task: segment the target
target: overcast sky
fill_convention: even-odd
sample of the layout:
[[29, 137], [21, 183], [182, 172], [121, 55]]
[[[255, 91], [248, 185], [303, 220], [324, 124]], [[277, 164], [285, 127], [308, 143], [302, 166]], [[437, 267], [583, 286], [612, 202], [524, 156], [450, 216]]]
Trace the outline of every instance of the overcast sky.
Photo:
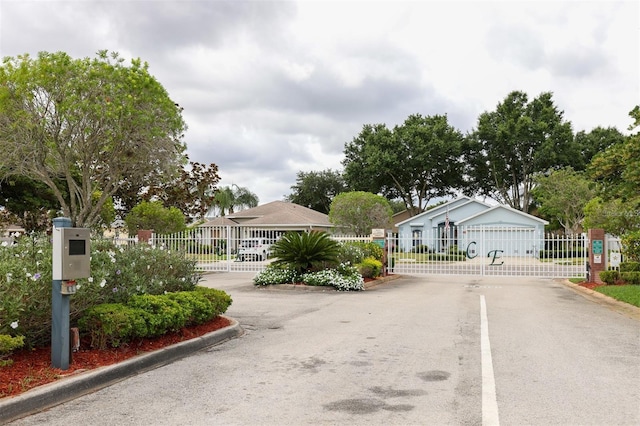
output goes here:
[[185, 137], [191, 161], [218, 164], [222, 186], [236, 184], [256, 193], [263, 204], [289, 195], [298, 171], [341, 170], [344, 145], [358, 135], [364, 124], [384, 123], [391, 128], [413, 114], [448, 114], [449, 122], [464, 133], [472, 131], [481, 112], [494, 110], [510, 91], [523, 90], [532, 98], [548, 90], [576, 131], [613, 126], [624, 132], [631, 123], [628, 112], [640, 102], [640, 9], [638, 1], [358, 1], [328, 1], [108, 0], [0, 0], [0, 57], [62, 51], [74, 57], [92, 57], [101, 49], [120, 52], [126, 58], [137, 57], [149, 63], [151, 72], [183, 108], [188, 128]]

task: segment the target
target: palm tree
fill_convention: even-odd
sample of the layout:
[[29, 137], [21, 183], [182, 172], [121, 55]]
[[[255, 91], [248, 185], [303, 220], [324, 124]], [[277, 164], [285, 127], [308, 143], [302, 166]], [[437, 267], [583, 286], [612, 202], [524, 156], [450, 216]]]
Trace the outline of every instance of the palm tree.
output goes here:
[[259, 202], [257, 195], [249, 190], [248, 188], [240, 187], [235, 184], [234, 185], [219, 188], [214, 197], [214, 204], [220, 211], [220, 215], [224, 216], [228, 213], [234, 213], [234, 209], [238, 207], [243, 208], [252, 208], [257, 206]]

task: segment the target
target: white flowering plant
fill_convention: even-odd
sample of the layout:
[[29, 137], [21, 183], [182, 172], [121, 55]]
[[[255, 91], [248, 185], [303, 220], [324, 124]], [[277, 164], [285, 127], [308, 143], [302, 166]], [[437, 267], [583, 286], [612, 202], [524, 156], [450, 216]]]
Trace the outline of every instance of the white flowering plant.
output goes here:
[[[195, 269], [196, 263], [179, 252], [171, 252], [142, 245], [120, 247], [105, 239], [94, 239], [91, 243], [91, 277], [77, 280], [78, 290], [70, 299], [70, 320], [72, 325], [89, 308], [98, 304], [124, 302], [134, 294], [157, 294], [194, 289], [202, 275]], [[25, 336], [25, 345], [31, 347], [49, 344], [51, 328], [52, 248], [50, 237], [45, 235], [27, 235], [16, 239], [15, 244], [0, 247], [0, 335]]]
[[341, 291], [357, 291], [364, 290], [364, 280], [358, 269], [348, 264], [341, 264], [335, 268], [328, 268], [299, 275], [292, 268], [268, 266], [264, 271], [258, 273], [254, 278], [254, 283], [261, 286], [292, 283], [300, 283], [312, 286], [329, 286]]
[[258, 273], [254, 278], [254, 284], [262, 286], [277, 284], [291, 284], [299, 281], [299, 277], [295, 270], [291, 268], [270, 265], [263, 271]]
[[302, 282], [307, 285], [320, 286], [331, 286], [341, 291], [359, 291], [364, 290], [364, 280], [362, 276], [358, 271], [357, 268], [342, 263], [337, 269], [325, 269], [320, 271], [307, 273], [302, 276]]

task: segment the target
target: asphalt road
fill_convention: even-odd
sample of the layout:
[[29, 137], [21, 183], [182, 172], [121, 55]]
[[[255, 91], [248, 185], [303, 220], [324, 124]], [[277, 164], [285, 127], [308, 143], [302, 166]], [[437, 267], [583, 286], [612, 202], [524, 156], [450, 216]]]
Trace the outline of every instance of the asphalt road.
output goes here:
[[241, 322], [245, 335], [156, 370], [136, 376], [112, 386], [11, 424], [20, 425], [59, 425], [80, 424], [103, 425], [478, 425], [486, 424], [521, 425], [640, 425], [640, 321], [588, 300], [555, 280], [528, 278], [434, 276], [401, 278], [360, 293], [318, 292], [255, 289], [251, 283], [251, 274], [208, 274], [206, 284], [230, 292], [234, 302], [227, 314]]

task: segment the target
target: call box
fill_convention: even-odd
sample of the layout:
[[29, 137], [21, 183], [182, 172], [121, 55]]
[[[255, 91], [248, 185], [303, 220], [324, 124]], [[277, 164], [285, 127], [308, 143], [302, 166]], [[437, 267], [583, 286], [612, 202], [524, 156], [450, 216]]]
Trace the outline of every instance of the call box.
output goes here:
[[53, 227], [53, 251], [52, 278], [55, 280], [74, 280], [80, 278], [86, 278], [90, 277], [90, 230], [86, 228], [57, 228]]

